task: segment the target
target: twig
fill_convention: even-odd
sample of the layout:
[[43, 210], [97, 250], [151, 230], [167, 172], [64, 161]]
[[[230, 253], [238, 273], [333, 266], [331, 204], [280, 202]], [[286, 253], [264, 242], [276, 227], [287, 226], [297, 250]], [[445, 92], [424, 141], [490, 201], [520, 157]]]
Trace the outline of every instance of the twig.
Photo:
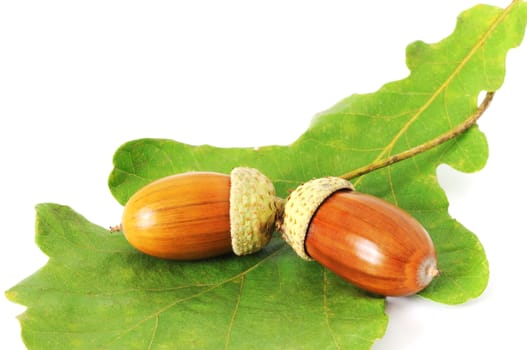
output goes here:
[[391, 165], [400, 161], [405, 160], [421, 153], [425, 152], [450, 140], [465, 132], [477, 122], [477, 121], [488, 108], [494, 96], [494, 92], [487, 92], [485, 98], [474, 113], [466, 120], [454, 128], [427, 142], [402, 152], [374, 162], [368, 165], [356, 169], [340, 176], [342, 178], [349, 180]]

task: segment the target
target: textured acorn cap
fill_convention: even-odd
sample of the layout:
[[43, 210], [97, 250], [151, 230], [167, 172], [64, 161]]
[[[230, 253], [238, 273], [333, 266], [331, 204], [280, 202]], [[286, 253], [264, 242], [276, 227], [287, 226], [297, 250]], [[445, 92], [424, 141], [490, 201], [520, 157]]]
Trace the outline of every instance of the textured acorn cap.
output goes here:
[[268, 244], [274, 231], [276, 215], [280, 205], [281, 201], [275, 197], [275, 190], [271, 181], [264, 175], [257, 170], [252, 168], [238, 167], [233, 169], [230, 175], [231, 179], [230, 200], [230, 225], [232, 245], [233, 252], [237, 255], [245, 255], [258, 251]]
[[300, 257], [306, 260], [312, 260], [305, 250], [305, 240], [311, 219], [314, 214], [323, 201], [336, 191], [344, 189], [355, 190], [350, 182], [344, 179], [336, 177], [324, 177], [326, 178], [315, 179], [307, 182], [301, 185], [290, 194], [285, 204], [283, 222], [281, 228], [282, 234], [284, 239]]

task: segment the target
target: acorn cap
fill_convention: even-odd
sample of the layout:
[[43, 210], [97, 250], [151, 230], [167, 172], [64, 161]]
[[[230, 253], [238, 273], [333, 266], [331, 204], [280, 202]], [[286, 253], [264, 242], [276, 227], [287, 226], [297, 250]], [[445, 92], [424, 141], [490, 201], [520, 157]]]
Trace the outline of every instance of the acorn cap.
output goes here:
[[355, 190], [349, 181], [338, 177], [324, 177], [326, 178], [315, 179], [307, 182], [301, 185], [290, 194], [285, 203], [283, 222], [281, 228], [282, 234], [284, 239], [300, 257], [306, 260], [312, 260], [307, 253], [305, 249], [305, 240], [311, 219], [314, 214], [323, 201], [336, 191], [344, 189]]
[[231, 180], [230, 197], [230, 226], [232, 246], [233, 252], [237, 255], [245, 255], [258, 251], [268, 244], [270, 240], [275, 227], [276, 214], [281, 202], [275, 195], [275, 190], [271, 181], [264, 175], [257, 170], [252, 168], [238, 167], [233, 169], [230, 175]]

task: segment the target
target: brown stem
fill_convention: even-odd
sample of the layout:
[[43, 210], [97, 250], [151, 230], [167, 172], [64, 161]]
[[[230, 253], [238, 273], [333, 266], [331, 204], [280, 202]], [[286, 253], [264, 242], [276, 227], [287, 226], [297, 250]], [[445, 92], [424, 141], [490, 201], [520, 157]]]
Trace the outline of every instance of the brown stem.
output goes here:
[[374, 162], [368, 165], [356, 169], [340, 176], [341, 178], [349, 180], [388, 166], [400, 161], [410, 158], [418, 154], [425, 152], [450, 140], [463, 133], [473, 126], [481, 116], [487, 109], [491, 102], [494, 96], [494, 92], [487, 92], [485, 98], [474, 113], [470, 117], [454, 128], [427, 142], [402, 152]]
[[110, 233], [112, 233], [121, 232], [122, 230], [122, 226], [120, 223], [119, 225], [111, 226], [109, 229]]

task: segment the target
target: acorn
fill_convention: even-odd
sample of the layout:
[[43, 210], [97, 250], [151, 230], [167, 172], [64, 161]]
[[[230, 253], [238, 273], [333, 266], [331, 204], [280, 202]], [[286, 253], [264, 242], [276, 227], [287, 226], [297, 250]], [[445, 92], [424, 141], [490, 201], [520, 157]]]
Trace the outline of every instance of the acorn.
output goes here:
[[384, 296], [402, 296], [414, 294], [425, 288], [438, 273], [436, 252], [430, 236], [418, 221], [400, 208], [377, 197], [357, 192], [348, 181], [341, 178], [327, 177], [306, 182], [291, 193], [286, 202], [281, 230], [284, 238], [299, 256], [306, 260], [315, 260], [344, 279], [367, 291]]
[[282, 201], [275, 197], [274, 186], [267, 177], [255, 169], [242, 167], [232, 169], [230, 175], [212, 172], [190, 172], [166, 177], [155, 181], [138, 190], [129, 200], [125, 206], [120, 229], [132, 246], [151, 256], [168, 259], [193, 260], [213, 257], [233, 252], [237, 255], [250, 254], [263, 248], [270, 240], [275, 227], [275, 220], [280, 208]]

